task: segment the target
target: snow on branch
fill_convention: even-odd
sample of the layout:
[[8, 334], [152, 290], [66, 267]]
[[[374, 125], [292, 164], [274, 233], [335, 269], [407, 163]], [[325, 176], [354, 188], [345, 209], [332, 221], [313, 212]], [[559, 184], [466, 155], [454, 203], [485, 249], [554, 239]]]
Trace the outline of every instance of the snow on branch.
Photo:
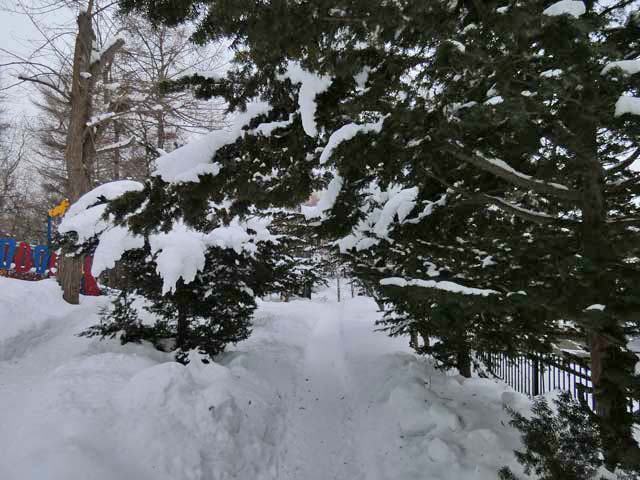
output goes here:
[[109, 144], [101, 148], [96, 150], [96, 153], [103, 153], [108, 152], [122, 148], [128, 147], [134, 141], [134, 137], [129, 137], [120, 141]]
[[575, 18], [578, 18], [586, 13], [586, 9], [585, 5], [583, 1], [575, 0], [562, 0], [553, 4], [547, 8], [543, 11], [543, 15], [552, 16], [570, 15]]
[[314, 206], [302, 206], [302, 212], [307, 220], [318, 218], [322, 218], [325, 212], [332, 209], [343, 186], [343, 179], [339, 174], [335, 173], [327, 188], [319, 193], [319, 202]]
[[640, 98], [626, 95], [621, 95], [616, 103], [614, 116], [617, 117], [627, 114], [636, 115], [640, 115]]
[[350, 140], [357, 136], [359, 134], [364, 134], [372, 132], [379, 133], [381, 131], [385, 117], [381, 117], [377, 122], [361, 124], [351, 123], [344, 125], [332, 133], [320, 157], [320, 164], [324, 164], [328, 161], [335, 150], [342, 142]]
[[156, 270], [163, 280], [163, 294], [174, 291], [178, 280], [182, 279], [185, 284], [191, 283], [205, 266], [207, 250], [212, 247], [234, 250], [238, 254], [246, 253], [252, 256], [257, 250], [257, 244], [261, 242], [278, 243], [278, 237], [271, 234], [268, 229], [270, 220], [265, 218], [253, 217], [241, 221], [237, 216], [227, 225], [222, 225], [207, 233], [199, 232], [188, 226], [181, 220], [177, 221], [168, 233], [163, 232], [149, 236], [149, 241], [152, 252], [155, 256]]
[[481, 296], [486, 297], [490, 295], [500, 295], [500, 292], [489, 289], [481, 289], [468, 287], [451, 281], [443, 281], [416, 279], [406, 279], [399, 277], [390, 277], [380, 280], [380, 285], [384, 286], [411, 287], [429, 288], [467, 295]]
[[568, 200], [575, 200], [579, 198], [578, 193], [561, 184], [553, 183], [548, 183], [525, 174], [514, 169], [505, 162], [499, 159], [487, 158], [479, 152], [476, 152], [471, 156], [458, 152], [453, 152], [453, 155], [460, 159], [477, 167], [517, 186], [535, 191], [539, 193], [549, 195]]
[[126, 193], [134, 191], [140, 191], [144, 189], [144, 185], [140, 182], [129, 180], [120, 180], [101, 185], [97, 187], [85, 194], [72, 205], [65, 216], [63, 221], [80, 214], [103, 199], [108, 201], [116, 199]]
[[271, 106], [267, 103], [262, 101], [248, 102], [246, 112], [237, 113], [230, 128], [211, 132], [202, 137], [158, 158], [156, 162], [157, 167], [152, 175], [159, 176], [167, 183], [199, 182], [199, 176], [207, 174], [216, 175], [220, 172], [220, 164], [213, 161], [216, 152], [225, 146], [232, 144], [248, 132], [242, 129], [250, 123], [252, 119], [271, 110]]
[[356, 224], [351, 233], [336, 242], [341, 251], [345, 252], [355, 248], [358, 252], [379, 244], [381, 240], [392, 241], [390, 235], [396, 221], [401, 224], [406, 223], [417, 223], [427, 216], [431, 214], [436, 204], [445, 205], [446, 199], [441, 199], [437, 202], [429, 202], [421, 214], [414, 218], [406, 219], [415, 208], [419, 191], [417, 187], [407, 188], [397, 185], [392, 185], [386, 190], [381, 190], [377, 185], [371, 184], [366, 192], [365, 203], [361, 209], [364, 214], [363, 218]]
[[547, 214], [527, 209], [511, 203], [501, 198], [488, 195], [484, 195], [487, 201], [504, 210], [515, 215], [516, 216], [525, 220], [540, 224], [556, 223], [560, 219]]
[[301, 84], [298, 96], [298, 101], [303, 129], [308, 136], [313, 137], [317, 137], [318, 131], [315, 119], [316, 109], [317, 111], [316, 97], [327, 90], [331, 86], [333, 79], [329, 76], [321, 76], [303, 69], [298, 62], [289, 61], [284, 74], [278, 76], [278, 80], [288, 79], [294, 84]]
[[602, 76], [612, 71], [617, 69], [621, 70], [624, 75], [634, 75], [640, 72], [640, 60], [623, 60], [609, 63], [605, 66], [601, 72]]

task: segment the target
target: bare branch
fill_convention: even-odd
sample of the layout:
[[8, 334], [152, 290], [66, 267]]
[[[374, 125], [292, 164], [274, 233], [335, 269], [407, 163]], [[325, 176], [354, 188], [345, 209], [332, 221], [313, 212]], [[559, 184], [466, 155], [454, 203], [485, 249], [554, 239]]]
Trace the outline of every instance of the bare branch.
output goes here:
[[63, 97], [68, 100], [70, 99], [69, 95], [62, 90], [56, 86], [44, 80], [41, 80], [35, 77], [18, 76], [19, 80], [26, 82], [30, 82], [39, 84], [50, 88], [55, 91]]

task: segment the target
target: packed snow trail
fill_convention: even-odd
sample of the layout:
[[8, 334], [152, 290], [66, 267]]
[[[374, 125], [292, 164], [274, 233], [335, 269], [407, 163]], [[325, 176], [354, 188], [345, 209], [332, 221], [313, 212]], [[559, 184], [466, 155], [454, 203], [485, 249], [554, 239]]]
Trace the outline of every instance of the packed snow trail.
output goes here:
[[478, 379], [465, 380], [436, 371], [429, 361], [411, 354], [404, 338], [392, 339], [373, 329], [379, 314], [373, 301], [363, 296], [337, 303], [333, 289], [322, 292], [311, 300], [260, 302], [252, 336], [219, 357], [215, 363], [203, 364], [195, 354], [187, 367], [173, 362], [171, 356], [146, 345], [120, 345], [117, 340], [100, 341], [75, 335], [99, 321], [98, 310], [108, 299], [83, 298], [80, 306], [65, 305], [54, 282], [29, 282], [0, 278], [0, 478], [4, 480], [230, 480], [474, 480], [495, 479], [502, 465], [515, 465], [512, 449], [519, 445], [518, 433], [507, 427], [508, 417], [502, 408], [503, 402], [526, 410], [526, 399], [493, 381]]
[[306, 349], [302, 367], [296, 378], [293, 401], [287, 410], [287, 428], [283, 445], [283, 479], [329, 480], [346, 478], [357, 480], [366, 479], [358, 454], [354, 417], [357, 401], [354, 390], [357, 386], [349, 373], [345, 360], [345, 345], [343, 325], [344, 308], [332, 306], [328, 316], [316, 318]]

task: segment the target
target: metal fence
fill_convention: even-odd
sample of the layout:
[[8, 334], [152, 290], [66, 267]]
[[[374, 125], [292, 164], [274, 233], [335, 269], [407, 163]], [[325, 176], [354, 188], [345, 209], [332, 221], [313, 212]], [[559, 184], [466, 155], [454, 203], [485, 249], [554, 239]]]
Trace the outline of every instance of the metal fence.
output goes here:
[[[553, 390], [561, 390], [570, 392], [576, 399], [588, 405], [595, 411], [595, 401], [588, 358], [578, 357], [567, 353], [563, 355], [525, 355], [509, 356], [503, 352], [477, 352], [476, 357], [482, 364], [488, 374], [503, 381], [519, 392], [532, 397], [544, 394]], [[631, 411], [638, 411], [640, 407], [640, 399], [629, 399], [629, 407]]]

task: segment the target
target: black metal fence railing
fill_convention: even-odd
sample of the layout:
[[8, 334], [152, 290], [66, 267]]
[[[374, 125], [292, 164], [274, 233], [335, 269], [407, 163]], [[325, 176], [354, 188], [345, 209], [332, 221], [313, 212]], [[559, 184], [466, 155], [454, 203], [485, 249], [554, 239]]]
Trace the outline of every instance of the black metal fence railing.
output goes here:
[[[510, 385], [513, 389], [528, 396], [533, 397], [555, 390], [569, 391], [576, 399], [588, 405], [595, 411], [595, 401], [591, 379], [591, 372], [588, 359], [569, 354], [562, 355], [528, 355], [508, 356], [503, 352], [477, 352], [476, 357], [483, 365], [486, 372]], [[629, 406], [632, 411], [638, 411], [640, 407], [640, 399], [629, 399]]]

